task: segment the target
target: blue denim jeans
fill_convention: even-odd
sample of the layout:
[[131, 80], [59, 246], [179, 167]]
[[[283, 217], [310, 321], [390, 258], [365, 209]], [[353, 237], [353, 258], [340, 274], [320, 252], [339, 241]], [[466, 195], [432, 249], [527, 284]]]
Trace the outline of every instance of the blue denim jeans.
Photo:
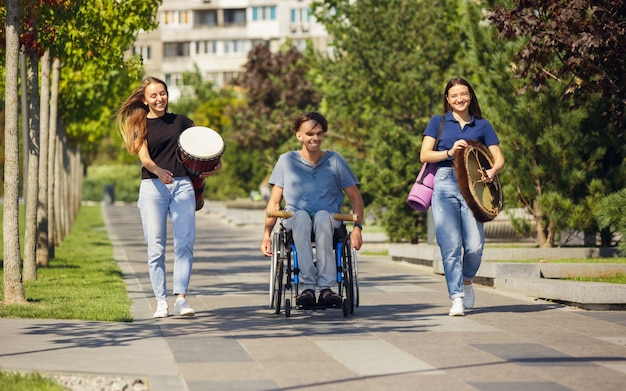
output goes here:
[[476, 220], [473, 213], [467, 204], [460, 191], [455, 172], [452, 167], [441, 167], [436, 171], [432, 204], [436, 237], [441, 253], [446, 281], [450, 299], [464, 297], [463, 282], [467, 280], [471, 281], [475, 276], [480, 266], [484, 245], [484, 224]]
[[[334, 229], [341, 227], [341, 222], [334, 219], [333, 215], [326, 211], [317, 211], [313, 219], [305, 210], [295, 211], [292, 217], [284, 221], [285, 228], [291, 230], [298, 259], [299, 275], [300, 282], [303, 286], [302, 290], [311, 289], [315, 292], [316, 286], [321, 289], [333, 287], [337, 282], [337, 270], [333, 246], [333, 239]], [[313, 251], [311, 243], [312, 231], [315, 235], [316, 265], [313, 260]]]
[[161, 300], [166, 299], [167, 293], [165, 258], [167, 235], [167, 217], [171, 218], [173, 233], [174, 257], [173, 282], [173, 294], [187, 294], [193, 262], [193, 248], [195, 237], [195, 194], [191, 180], [187, 177], [175, 177], [173, 183], [167, 185], [162, 183], [159, 179], [143, 179], [140, 185], [138, 204], [147, 248], [150, 279], [156, 299]]

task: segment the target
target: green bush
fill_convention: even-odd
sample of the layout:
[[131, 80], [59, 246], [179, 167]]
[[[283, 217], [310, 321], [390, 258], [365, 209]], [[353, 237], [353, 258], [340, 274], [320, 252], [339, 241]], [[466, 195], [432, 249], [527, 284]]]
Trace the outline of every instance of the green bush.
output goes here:
[[113, 186], [114, 196], [114, 200], [125, 202], [135, 202], [138, 197], [141, 178], [141, 168], [138, 164], [128, 165], [114, 164], [116, 165], [96, 165], [88, 167], [83, 186], [83, 199], [86, 201], [94, 201], [98, 202], [104, 200], [105, 186]]

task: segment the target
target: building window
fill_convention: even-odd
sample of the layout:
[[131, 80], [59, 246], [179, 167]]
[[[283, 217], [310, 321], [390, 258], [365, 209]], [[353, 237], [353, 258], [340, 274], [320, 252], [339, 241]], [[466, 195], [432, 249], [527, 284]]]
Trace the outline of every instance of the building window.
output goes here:
[[267, 20], [276, 20], [276, 6], [265, 6], [261, 7], [253, 7], [252, 12], [252, 21]]
[[183, 74], [181, 73], [173, 73], [169, 74], [165, 74], [165, 83], [170, 86], [179, 86], [183, 85]]
[[307, 41], [302, 39], [297, 39], [299, 40], [293, 40], [292, 44], [301, 52], [305, 52], [307, 44]]
[[182, 26], [190, 24], [190, 18], [189, 11], [164, 11], [161, 15], [161, 21], [163, 25], [170, 26]]
[[211, 40], [207, 40], [209, 41], [198, 41], [195, 43], [196, 47], [196, 53], [199, 54], [216, 54], [217, 52], [217, 41]]
[[228, 85], [232, 84], [234, 80], [238, 78], [240, 74], [240, 72], [224, 72], [223, 75], [223, 81], [224, 85]]
[[244, 52], [244, 41], [242, 40], [233, 40], [232, 43], [232, 53], [240, 53]]
[[143, 61], [149, 61], [151, 58], [151, 46], [147, 45], [149, 46], [133, 46], [132, 53], [134, 55], [140, 56], [141, 57]]
[[311, 18], [310, 11], [308, 8], [292, 8], [290, 14], [290, 22], [293, 23], [305, 22], [309, 23]]
[[206, 53], [206, 42], [204, 41], [196, 41], [195, 45], [196, 47], [196, 51], [195, 49], [196, 54], [201, 54]]
[[196, 24], [200, 26], [212, 27], [217, 26], [217, 10], [202, 10], [200, 11], [196, 11]]
[[246, 19], [246, 9], [224, 9], [224, 25], [245, 25]]
[[190, 46], [190, 42], [165, 42], [164, 45], [164, 57], [168, 58], [179, 57], [189, 57], [190, 53], [189, 52]]
[[224, 41], [223, 44], [224, 51], [222, 52], [225, 54], [234, 53], [232, 54], [241, 53], [246, 53], [246, 41], [244, 40], [231, 40], [227, 41]]

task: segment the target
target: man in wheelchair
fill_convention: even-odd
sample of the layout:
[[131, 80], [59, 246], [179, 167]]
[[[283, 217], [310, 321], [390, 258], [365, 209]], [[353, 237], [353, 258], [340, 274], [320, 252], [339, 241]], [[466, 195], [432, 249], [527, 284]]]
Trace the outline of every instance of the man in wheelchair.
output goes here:
[[[285, 219], [283, 223], [285, 228], [292, 231], [293, 240], [298, 256], [299, 278], [304, 290], [296, 297], [296, 306], [306, 309], [314, 307], [316, 303], [315, 292], [319, 287], [318, 304], [327, 307], [339, 307], [342, 302], [342, 297], [331, 289], [337, 282], [337, 270], [333, 247], [333, 234], [335, 229], [341, 227], [342, 222], [334, 219], [333, 214], [339, 212], [344, 200], [344, 191], [350, 201], [353, 214], [358, 216], [350, 237], [352, 247], [358, 250], [362, 244], [362, 222], [364, 210], [364, 204], [358, 186], [358, 179], [342, 156], [332, 151], [323, 151], [321, 147], [323, 139], [328, 129], [328, 123], [324, 116], [314, 111], [297, 116], [292, 126], [297, 139], [301, 142], [301, 149], [280, 155], [268, 182], [273, 186], [267, 206], [267, 212], [279, 210], [284, 197], [285, 209], [293, 213], [292, 217]], [[273, 217], [266, 217], [261, 249], [264, 255], [271, 256], [273, 252], [271, 234], [277, 219]], [[313, 257], [313, 237], [315, 244], [315, 261]]]

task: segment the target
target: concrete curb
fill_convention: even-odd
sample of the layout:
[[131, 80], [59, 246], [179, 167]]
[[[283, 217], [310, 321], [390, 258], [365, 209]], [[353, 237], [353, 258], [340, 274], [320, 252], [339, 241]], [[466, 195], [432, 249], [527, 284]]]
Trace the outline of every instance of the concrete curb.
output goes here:
[[[487, 248], [476, 277], [476, 282], [500, 290], [535, 298], [555, 301], [586, 309], [603, 310], [619, 310], [626, 309], [626, 284], [616, 284], [559, 280], [559, 278], [578, 277], [592, 277], [626, 273], [626, 264], [610, 264], [606, 263], [584, 264], [532, 263], [497, 262], [493, 260], [508, 260], [547, 259], [596, 257], [614, 253], [608, 249], [573, 248], [569, 249], [545, 249], [511, 248], [499, 249]], [[438, 246], [429, 245], [389, 244], [389, 254], [394, 261], [403, 261], [432, 267], [433, 273], [443, 275], [444, 271]]]

